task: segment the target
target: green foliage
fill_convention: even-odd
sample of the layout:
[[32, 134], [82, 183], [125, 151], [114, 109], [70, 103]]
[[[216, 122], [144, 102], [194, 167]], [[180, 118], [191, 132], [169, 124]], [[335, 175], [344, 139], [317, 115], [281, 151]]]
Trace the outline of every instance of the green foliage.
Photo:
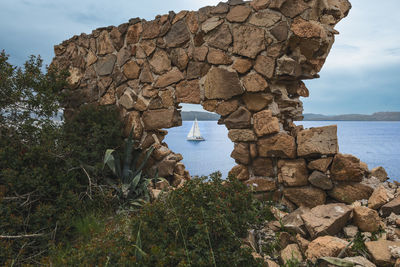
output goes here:
[[267, 219], [271, 212], [265, 207], [260, 209], [261, 205], [253, 197], [251, 191], [239, 181], [232, 179], [225, 182], [221, 180], [219, 173], [211, 175], [211, 181], [206, 181], [206, 177], [196, 178], [187, 182], [183, 188], [172, 191], [154, 203], [146, 204], [137, 214], [133, 214], [128, 217], [117, 218], [103, 234], [94, 236], [90, 242], [78, 242], [69, 248], [59, 248], [53, 251], [52, 261], [55, 265], [59, 264], [68, 265], [103, 265], [107, 262], [111, 266], [259, 266], [263, 265], [252, 257], [250, 248], [243, 246], [241, 239], [247, 236], [247, 230], [250, 225], [259, 225]]
[[365, 245], [366, 238], [364, 236], [361, 232], [357, 232], [357, 233], [353, 241], [353, 244], [351, 248], [352, 252], [358, 255], [368, 258], [368, 253], [367, 249]]

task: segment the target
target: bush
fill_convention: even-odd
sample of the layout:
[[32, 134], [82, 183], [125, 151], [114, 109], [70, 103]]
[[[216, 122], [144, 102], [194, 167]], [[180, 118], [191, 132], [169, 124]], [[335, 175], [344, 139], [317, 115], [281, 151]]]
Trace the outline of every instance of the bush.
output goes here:
[[251, 225], [258, 225], [268, 219], [273, 219], [270, 211], [254, 199], [252, 193], [240, 182], [234, 179], [224, 182], [220, 179], [220, 174], [213, 174], [210, 181], [206, 181], [205, 177], [197, 178], [187, 182], [184, 187], [173, 191], [154, 203], [145, 205], [138, 214], [120, 218], [109, 223], [104, 232], [95, 234], [89, 242], [76, 242], [73, 247], [59, 247], [53, 251], [52, 260], [54, 264], [69, 265], [81, 264], [86, 265], [99, 265], [138, 266], [221, 266], [257, 266], [262, 264], [252, 257], [250, 248], [243, 246], [242, 238], [247, 237], [247, 231]]

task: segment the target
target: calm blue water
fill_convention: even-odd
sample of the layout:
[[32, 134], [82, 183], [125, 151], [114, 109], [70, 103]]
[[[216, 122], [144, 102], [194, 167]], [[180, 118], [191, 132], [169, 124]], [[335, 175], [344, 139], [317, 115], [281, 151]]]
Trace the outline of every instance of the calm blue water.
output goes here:
[[[400, 122], [354, 122], [332, 121], [307, 121], [296, 123], [302, 125], [306, 128], [338, 124], [338, 129], [339, 147], [341, 153], [353, 154], [369, 165], [370, 169], [379, 166], [383, 166], [388, 173], [390, 178], [400, 181]], [[193, 123], [185, 120], [181, 127], [169, 129], [165, 141], [172, 150], [177, 153], [181, 153], [184, 157], [183, 162], [192, 175], [207, 175], [219, 169], [225, 178], [229, 171], [235, 164], [234, 160], [229, 156], [233, 149], [233, 144], [227, 136], [228, 132], [224, 125], [217, 125], [217, 121], [199, 121], [199, 126], [202, 134], [206, 141], [202, 142], [192, 142], [186, 141], [186, 137]]]

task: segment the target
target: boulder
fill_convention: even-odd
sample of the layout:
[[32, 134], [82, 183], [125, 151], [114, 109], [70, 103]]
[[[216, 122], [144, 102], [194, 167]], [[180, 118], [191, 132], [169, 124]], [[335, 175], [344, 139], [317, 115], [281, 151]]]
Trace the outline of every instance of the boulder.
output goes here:
[[247, 19], [251, 12], [251, 8], [246, 6], [235, 6], [235, 7], [231, 9], [229, 13], [227, 14], [226, 19], [230, 22], [243, 22]]
[[316, 155], [329, 155], [338, 153], [337, 125], [330, 126], [313, 128], [300, 131], [297, 136], [297, 143], [298, 145], [297, 152], [299, 156], [304, 157]]
[[365, 174], [363, 168], [361, 167], [360, 160], [352, 155], [336, 154], [333, 160], [331, 168], [331, 175], [332, 179], [337, 181], [352, 182], [361, 182]]
[[210, 46], [221, 49], [226, 51], [229, 47], [233, 40], [228, 24], [224, 24], [211, 34], [207, 42]]
[[146, 130], [155, 130], [165, 128], [170, 128], [176, 126], [181, 126], [182, 124], [182, 120], [180, 114], [177, 110], [173, 109], [159, 109], [157, 110], [153, 110], [145, 111], [142, 118], [143, 120], [144, 126]]
[[314, 171], [308, 178], [308, 181], [314, 186], [320, 188], [324, 190], [329, 190], [333, 189], [333, 184], [331, 180], [328, 176], [323, 173], [318, 171]]
[[[266, 80], [260, 75], [257, 73], [251, 73], [242, 78], [243, 85], [245, 88], [247, 92], [256, 92], [265, 91], [265, 90], [268, 86], [268, 84]], [[236, 60], [235, 63], [239, 61], [240, 60]], [[250, 63], [250, 68], [251, 66], [251, 61]], [[233, 67], [235, 68], [235, 64]]]
[[170, 55], [171, 57], [172, 64], [177, 67], [178, 67], [178, 69], [182, 71], [185, 70], [188, 64], [189, 60], [189, 58], [185, 50], [181, 48], [177, 48], [173, 50], [172, 50]]
[[123, 68], [123, 72], [126, 77], [126, 78], [131, 79], [138, 79], [140, 74], [141, 69], [140, 68], [135, 61], [131, 60], [125, 64]]
[[258, 176], [271, 177], [275, 177], [274, 165], [273, 164], [272, 160], [268, 158], [256, 158], [253, 162], [252, 167], [254, 174], [254, 175]]
[[395, 259], [392, 256], [390, 252], [389, 247], [400, 247], [400, 242], [396, 242], [380, 239], [382, 240], [366, 242], [365, 245], [368, 251], [372, 258], [372, 261], [378, 266], [391, 266], [395, 263]]
[[188, 64], [186, 77], [190, 80], [204, 77], [208, 72], [210, 68], [210, 66], [209, 64], [204, 62], [200, 62], [190, 61]]
[[97, 54], [100, 55], [104, 55], [112, 53], [115, 49], [113, 45], [108, 32], [106, 31], [102, 31], [97, 41]]
[[263, 109], [268, 105], [272, 103], [274, 97], [269, 94], [261, 93], [245, 93], [242, 98], [248, 110], [255, 112], [259, 111]]
[[257, 26], [264, 27], [268, 27], [272, 26], [281, 20], [281, 16], [282, 15], [277, 12], [267, 9], [264, 10], [256, 12], [250, 17], [249, 22], [251, 24]]
[[381, 211], [382, 215], [385, 217], [389, 216], [392, 213], [399, 215], [400, 213], [400, 196], [398, 196], [398, 197], [386, 204], [382, 206]]
[[389, 194], [385, 187], [383, 185], [379, 185], [374, 191], [368, 201], [368, 206], [369, 208], [377, 210], [378, 209], [384, 205], [389, 202], [390, 198]]
[[328, 158], [323, 158], [311, 161], [308, 165], [308, 168], [311, 170], [317, 170], [321, 172], [325, 173], [328, 169], [333, 160], [333, 158], [331, 157], [326, 157]]
[[254, 9], [257, 11], [267, 8], [270, 3], [270, 0], [253, 0], [250, 4], [253, 8]]
[[185, 80], [176, 85], [175, 95], [177, 99], [177, 102], [182, 103], [200, 104], [201, 100], [200, 93], [200, 88], [198, 80], [193, 80], [187, 81]]
[[251, 125], [251, 114], [246, 108], [242, 107], [241, 107], [229, 115], [224, 121], [224, 123], [228, 129], [242, 129], [249, 128]]
[[143, 30], [142, 23], [137, 23], [135, 24], [130, 26], [127, 31], [126, 37], [126, 41], [127, 45], [132, 44], [137, 44], [135, 43], [139, 42], [140, 36]]
[[168, 55], [164, 50], [160, 49], [158, 49], [154, 54], [152, 58], [149, 61], [152, 71], [156, 74], [162, 74], [170, 70], [171, 68], [171, 60], [170, 60]]
[[275, 180], [274, 179], [266, 178], [256, 178], [248, 180], [245, 183], [246, 185], [253, 186], [253, 190], [256, 192], [274, 191], [275, 190], [277, 189], [277, 185]]
[[231, 98], [234, 96], [242, 94], [244, 90], [240, 84], [238, 76], [236, 72], [231, 72], [225, 69], [213, 67], [208, 73], [206, 77], [205, 86], [205, 97], [209, 99], [224, 99], [226, 100]]
[[366, 185], [358, 183], [341, 183], [343, 184], [338, 184], [330, 191], [328, 191], [328, 195], [332, 198], [340, 202], [346, 203], [347, 204], [351, 204], [356, 201], [359, 200], [365, 199], [369, 199], [369, 198], [373, 192], [372, 188]]
[[264, 30], [255, 26], [244, 24], [246, 25], [233, 25], [233, 52], [240, 55], [251, 58], [256, 58], [258, 54], [266, 48], [264, 38], [265, 33]]
[[176, 83], [184, 79], [184, 77], [182, 73], [180, 72], [178, 68], [173, 68], [173, 69], [166, 73], [158, 77], [154, 86], [157, 88], [163, 88], [175, 83]]
[[[242, 74], [246, 73], [247, 72], [251, 69], [252, 65], [252, 62], [250, 60], [242, 58], [237, 58], [234, 62], [233, 66], [232, 67], [238, 72]], [[246, 86], [244, 87], [248, 90]]]
[[346, 205], [341, 203], [333, 203], [335, 204], [330, 204], [318, 206], [313, 208], [309, 212], [304, 212], [301, 216], [310, 235], [313, 239], [320, 236], [329, 235], [333, 236], [340, 232], [347, 223], [350, 218], [351, 212], [353, 210]]
[[250, 157], [249, 144], [247, 143], [235, 143], [233, 153], [232, 151], [231, 156], [237, 163], [247, 165], [250, 163]]
[[248, 129], [230, 129], [228, 135], [229, 139], [233, 142], [245, 142], [256, 141], [257, 139], [257, 138], [252, 130]]
[[296, 244], [290, 244], [284, 248], [280, 253], [280, 255], [281, 259], [284, 264], [287, 264], [288, 261], [295, 261], [302, 262], [303, 260], [302, 254], [298, 245]]
[[102, 58], [99, 58], [96, 63], [95, 66], [96, 73], [100, 76], [110, 75], [112, 72], [114, 68], [115, 63], [117, 58], [116, 56], [112, 54], [109, 54]]
[[258, 150], [258, 154], [262, 157], [269, 157], [290, 158], [296, 158], [296, 148], [295, 139], [291, 136], [285, 133], [278, 133], [271, 136], [260, 138], [257, 142]]
[[211, 17], [211, 18], [207, 20], [203, 23], [201, 27], [204, 32], [207, 33], [213, 30], [224, 22], [224, 20], [220, 19], [218, 18], [220, 17]]
[[172, 176], [174, 173], [174, 169], [177, 161], [166, 158], [160, 162], [157, 166], [158, 171], [158, 175], [161, 177], [165, 177]]
[[237, 110], [238, 108], [239, 103], [238, 100], [234, 99], [227, 101], [223, 101], [218, 104], [216, 111], [219, 114], [223, 116], [226, 116]]
[[284, 188], [283, 191], [284, 196], [299, 207], [305, 207], [312, 208], [321, 205], [325, 204], [326, 199], [326, 195], [324, 191], [318, 188], [310, 187], [293, 187], [289, 188]]
[[204, 46], [200, 46], [202, 47], [194, 47], [193, 50], [192, 54], [193, 58], [197, 61], [204, 61], [206, 58], [209, 50], [208, 47]]
[[142, 40], [149, 39], [153, 39], [157, 37], [160, 33], [160, 26], [157, 20], [152, 20], [154, 21], [146, 21], [143, 23], [142, 24], [143, 28], [142, 35]]
[[364, 232], [374, 232], [378, 230], [380, 225], [381, 220], [380, 219], [378, 213], [374, 210], [364, 206], [359, 206], [354, 208], [353, 213], [353, 218], [355, 225], [357, 225], [360, 230]]
[[168, 47], [178, 47], [184, 44], [190, 40], [190, 32], [189, 32], [185, 23], [183, 20], [181, 20], [174, 24], [173, 24], [171, 28], [165, 37], [165, 41]]
[[358, 231], [359, 231], [357, 226], [351, 225], [349, 225], [345, 227], [344, 226], [343, 231], [344, 233], [347, 238], [353, 238], [357, 235]]
[[257, 136], [261, 136], [270, 134], [277, 133], [280, 131], [279, 122], [277, 118], [272, 116], [272, 112], [269, 110], [263, 110], [253, 115], [254, 130], [257, 135]]
[[231, 58], [224, 52], [220, 50], [215, 49], [211, 49], [207, 56], [207, 60], [210, 64], [219, 65], [228, 65], [232, 63], [233, 62]]
[[380, 166], [381, 167], [377, 167], [371, 170], [371, 174], [370, 175], [375, 177], [379, 179], [382, 182], [386, 182], [384, 181], [388, 180], [388, 175], [384, 168]]
[[306, 165], [306, 163], [304, 159], [296, 159], [294, 160], [279, 160], [278, 163], [279, 172], [278, 173], [278, 178], [279, 182], [284, 184], [286, 186], [303, 186], [308, 184], [308, 171]]
[[269, 79], [271, 79], [273, 76], [275, 68], [275, 60], [274, 58], [262, 55], [259, 55], [256, 60], [256, 62], [254, 68], [256, 71], [265, 77]]
[[337, 257], [342, 250], [348, 245], [348, 242], [341, 239], [337, 237], [329, 236], [322, 236], [317, 238], [310, 243], [306, 252], [306, 257], [313, 262], [316, 262], [316, 260], [322, 257]]
[[301, 216], [303, 214], [310, 211], [310, 209], [305, 207], [301, 207], [287, 215], [282, 219], [282, 223], [287, 230], [293, 232], [297, 233], [303, 236], [307, 236], [307, 230], [305, 226], [304, 222]]
[[326, 31], [323, 26], [323, 25], [315, 21], [306, 21], [300, 18], [296, 18], [293, 22], [291, 26], [291, 29], [295, 35], [301, 38], [326, 38]]
[[286, 41], [288, 36], [289, 30], [289, 28], [287, 22], [283, 21], [274, 26], [270, 31], [272, 35], [276, 38], [278, 42]]
[[249, 176], [248, 167], [243, 165], [237, 165], [232, 168], [228, 175], [231, 176], [236, 177], [238, 180], [243, 181], [248, 180], [249, 178]]

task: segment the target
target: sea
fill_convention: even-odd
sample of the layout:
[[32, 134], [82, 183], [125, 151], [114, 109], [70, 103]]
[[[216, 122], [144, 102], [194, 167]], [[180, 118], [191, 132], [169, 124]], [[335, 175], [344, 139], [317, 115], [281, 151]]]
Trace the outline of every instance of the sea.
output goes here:
[[[352, 154], [359, 158], [363, 162], [367, 163], [370, 169], [379, 166], [383, 166], [392, 180], [400, 181], [400, 122], [368, 121], [304, 121], [295, 123], [298, 125], [302, 125], [306, 128], [325, 126], [332, 125], [337, 125], [338, 131], [339, 149], [341, 153]], [[224, 125], [218, 125], [216, 121], [199, 121], [199, 126], [202, 136], [207, 140], [200, 142], [187, 141], [186, 137], [193, 123], [192, 121], [183, 121], [182, 126], [169, 129], [165, 141], [171, 150], [175, 152], [183, 155], [183, 162], [192, 176], [197, 176], [208, 175], [216, 171], [220, 171], [225, 179], [230, 169], [236, 164], [230, 156], [233, 149], [233, 144], [228, 137], [228, 131]]]

